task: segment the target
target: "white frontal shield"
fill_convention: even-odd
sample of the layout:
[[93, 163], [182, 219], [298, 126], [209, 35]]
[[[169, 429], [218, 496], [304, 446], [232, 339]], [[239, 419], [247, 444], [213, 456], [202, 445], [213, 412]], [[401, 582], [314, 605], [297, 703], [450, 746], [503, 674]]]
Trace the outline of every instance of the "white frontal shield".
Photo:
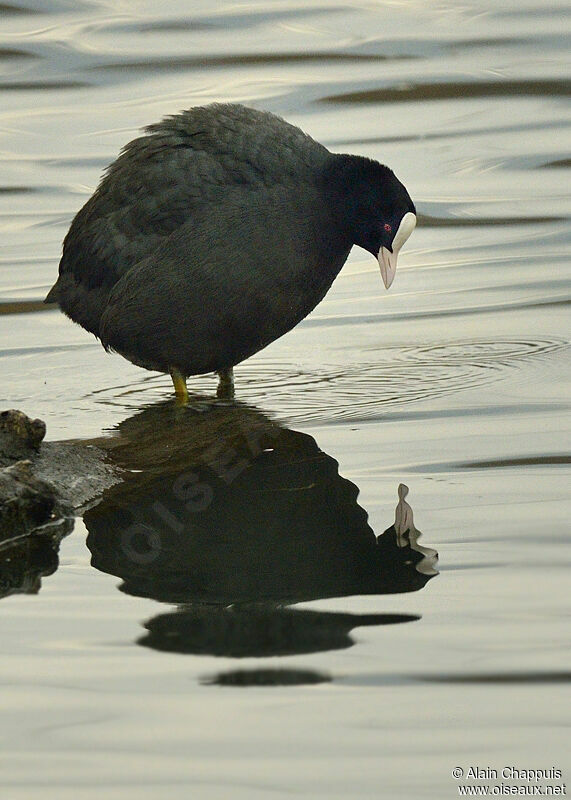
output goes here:
[[401, 248], [410, 236], [416, 225], [416, 215], [411, 212], [407, 212], [402, 219], [392, 244], [392, 251], [385, 247], [381, 247], [378, 255], [378, 259], [382, 277], [386, 289], [389, 289], [394, 279], [396, 271], [398, 254]]

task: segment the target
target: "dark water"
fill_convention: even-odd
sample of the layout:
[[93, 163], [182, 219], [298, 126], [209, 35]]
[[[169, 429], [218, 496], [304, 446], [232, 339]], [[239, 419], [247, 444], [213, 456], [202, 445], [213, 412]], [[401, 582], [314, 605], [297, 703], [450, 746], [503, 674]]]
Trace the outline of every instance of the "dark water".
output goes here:
[[[568, 779], [569, 581], [569, 77], [568, 48], [571, 6], [563, 2], [371, 3], [252, 2], [241, 3], [28, 0], [0, 5], [0, 227], [0, 359], [2, 404], [46, 419], [49, 439], [96, 437], [113, 429], [132, 478], [95, 502], [57, 552], [39, 545], [3, 563], [0, 679], [3, 711], [1, 780], [5, 798], [153, 798], [384, 797], [458, 797], [454, 767], [557, 769]], [[325, 301], [298, 328], [235, 370], [241, 406], [213, 408], [204, 398], [182, 423], [168, 403], [169, 381], [106, 354], [88, 334], [38, 303], [54, 280], [63, 235], [104, 168], [139, 127], [179, 109], [216, 100], [240, 101], [284, 115], [334, 150], [358, 152], [388, 163], [408, 187], [420, 213], [419, 225], [401, 257], [395, 285], [385, 294], [375, 262], [356, 247]], [[392, 526], [399, 483], [405, 482], [422, 539], [398, 542]], [[215, 381], [208, 376], [190, 381], [196, 394], [212, 397]]]

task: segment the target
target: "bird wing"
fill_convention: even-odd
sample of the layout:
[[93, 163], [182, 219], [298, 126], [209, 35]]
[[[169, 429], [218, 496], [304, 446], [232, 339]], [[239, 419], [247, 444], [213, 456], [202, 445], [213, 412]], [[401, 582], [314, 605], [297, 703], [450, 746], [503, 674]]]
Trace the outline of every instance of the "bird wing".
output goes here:
[[304, 191], [274, 187], [248, 191], [229, 191], [223, 204], [198, 213], [163, 242], [151, 255], [132, 267], [112, 288], [102, 317], [99, 335], [104, 345], [149, 368], [166, 371], [174, 365], [188, 375], [225, 368], [239, 362], [286, 332], [308, 313], [324, 295], [346, 258], [350, 247], [344, 240], [338, 241], [319, 194], [306, 187]]
[[294, 184], [301, 179], [307, 179], [308, 170], [329, 152], [297, 128], [271, 114], [231, 104], [215, 104], [188, 110], [148, 127], [145, 135], [130, 142], [106, 172], [97, 190], [75, 218], [65, 240], [59, 273], [72, 273], [74, 280], [87, 288], [110, 287], [135, 264], [147, 257], [176, 230], [189, 221], [198, 210], [224, 202], [225, 193], [230, 189]]

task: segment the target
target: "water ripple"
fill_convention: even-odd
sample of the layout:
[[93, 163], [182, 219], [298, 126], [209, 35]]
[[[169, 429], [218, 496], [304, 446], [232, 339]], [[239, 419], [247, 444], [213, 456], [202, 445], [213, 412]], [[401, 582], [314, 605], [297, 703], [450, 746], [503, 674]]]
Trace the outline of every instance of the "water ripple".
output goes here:
[[37, 9], [30, 8], [23, 6], [13, 5], [13, 4], [0, 3], [0, 14], [7, 16], [11, 15], [18, 16], [22, 16], [36, 14], [41, 12]]
[[[36, 54], [23, 50], [18, 49], [6, 48], [0, 48], [0, 60], [9, 60], [21, 58], [37, 58]], [[0, 14], [1, 12], [1, 6], [0, 8]]]
[[319, 102], [328, 103], [367, 103], [471, 99], [495, 97], [535, 96], [566, 97], [571, 96], [571, 84], [567, 79], [531, 80], [476, 81], [464, 82], [407, 83], [400, 85], [331, 95], [321, 98]]
[[[545, 339], [531, 340], [498, 340], [462, 341], [446, 344], [437, 343], [405, 347], [385, 348], [377, 352], [375, 361], [352, 366], [323, 368], [318, 374], [309, 375], [301, 372], [288, 376], [277, 370], [273, 374], [263, 373], [264, 388], [271, 388], [272, 398], [281, 394], [289, 411], [307, 421], [337, 421], [376, 418], [384, 412], [405, 408], [412, 403], [440, 398], [466, 390], [489, 385], [502, 379], [506, 369], [518, 367], [518, 363], [532, 358], [543, 357], [567, 346], [565, 340]], [[257, 374], [254, 379], [257, 386], [262, 376]], [[252, 377], [245, 382], [252, 384]]]
[[465, 139], [466, 137], [508, 134], [521, 132], [538, 131], [545, 132], [553, 129], [562, 131], [569, 127], [569, 123], [559, 120], [534, 122], [527, 120], [521, 123], [487, 126], [471, 128], [463, 128], [459, 130], [442, 130], [434, 132], [411, 133], [404, 135], [382, 136], [336, 139], [328, 141], [330, 146], [341, 147], [346, 147], [354, 145], [367, 145], [401, 143], [420, 141], [436, 141], [444, 139]]
[[33, 81], [11, 82], [0, 82], [0, 91], [36, 91], [55, 90], [84, 89], [91, 88], [91, 84], [83, 81], [67, 80], [57, 80], [53, 81]]
[[564, 221], [566, 216], [537, 216], [483, 217], [438, 217], [426, 214], [419, 214], [418, 217], [419, 224], [426, 227], [461, 227], [503, 225], [536, 224], [559, 222]]
[[346, 9], [333, 5], [324, 5], [307, 8], [297, 8], [269, 11], [254, 11], [252, 7], [244, 7], [246, 11], [226, 12], [196, 17], [158, 18], [147, 20], [110, 20], [106, 21], [104, 30], [115, 32], [120, 31], [130, 33], [160, 33], [196, 31], [215, 29], [221, 29], [225, 31], [255, 27], [266, 24], [285, 21], [290, 19], [299, 20], [305, 17], [341, 13]]
[[[346, 422], [365, 421], [406, 409], [410, 404], [440, 398], [470, 389], [489, 385], [502, 379], [506, 371], [532, 359], [544, 358], [569, 346], [567, 340], [545, 338], [532, 339], [487, 339], [388, 347], [375, 349], [375, 359], [351, 365], [325, 364], [317, 368], [294, 367], [286, 361], [246, 361], [236, 369], [240, 400], [257, 404], [270, 396], [273, 407], [284, 409], [288, 419], [298, 422]], [[110, 387], [97, 391], [99, 402], [124, 405], [126, 395], [164, 394], [165, 377], [148, 376], [137, 386]], [[189, 377], [188, 384], [192, 392], [213, 394], [216, 381], [209, 375]]]
[[352, 63], [410, 59], [412, 56], [400, 55], [388, 56], [390, 55], [327, 51], [281, 52], [266, 52], [208, 55], [194, 57], [182, 56], [168, 56], [156, 58], [147, 58], [136, 60], [119, 60], [90, 67], [91, 71], [177, 71], [181, 69], [202, 69], [224, 67], [261, 65], [279, 65], [316, 62], [325, 64], [329, 62], [341, 62]]

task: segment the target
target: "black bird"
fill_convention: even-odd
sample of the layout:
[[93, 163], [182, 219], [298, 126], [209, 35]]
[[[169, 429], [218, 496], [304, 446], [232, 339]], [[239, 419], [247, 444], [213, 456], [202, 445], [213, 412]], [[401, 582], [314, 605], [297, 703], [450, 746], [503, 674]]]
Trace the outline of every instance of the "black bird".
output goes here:
[[106, 350], [114, 350], [141, 367], [171, 374], [178, 398], [187, 399], [186, 377], [216, 371], [220, 377], [219, 393], [233, 394], [233, 367], [293, 328], [321, 301], [356, 243], [377, 257], [386, 288], [394, 281], [398, 252], [416, 225], [415, 207], [407, 191], [388, 167], [361, 156], [334, 154], [300, 130], [275, 115], [236, 104], [213, 104], [193, 108], [146, 127], [144, 135], [130, 142], [107, 169], [96, 191], [75, 217], [64, 241], [58, 279], [44, 302], [56, 302], [69, 317], [99, 338]]

